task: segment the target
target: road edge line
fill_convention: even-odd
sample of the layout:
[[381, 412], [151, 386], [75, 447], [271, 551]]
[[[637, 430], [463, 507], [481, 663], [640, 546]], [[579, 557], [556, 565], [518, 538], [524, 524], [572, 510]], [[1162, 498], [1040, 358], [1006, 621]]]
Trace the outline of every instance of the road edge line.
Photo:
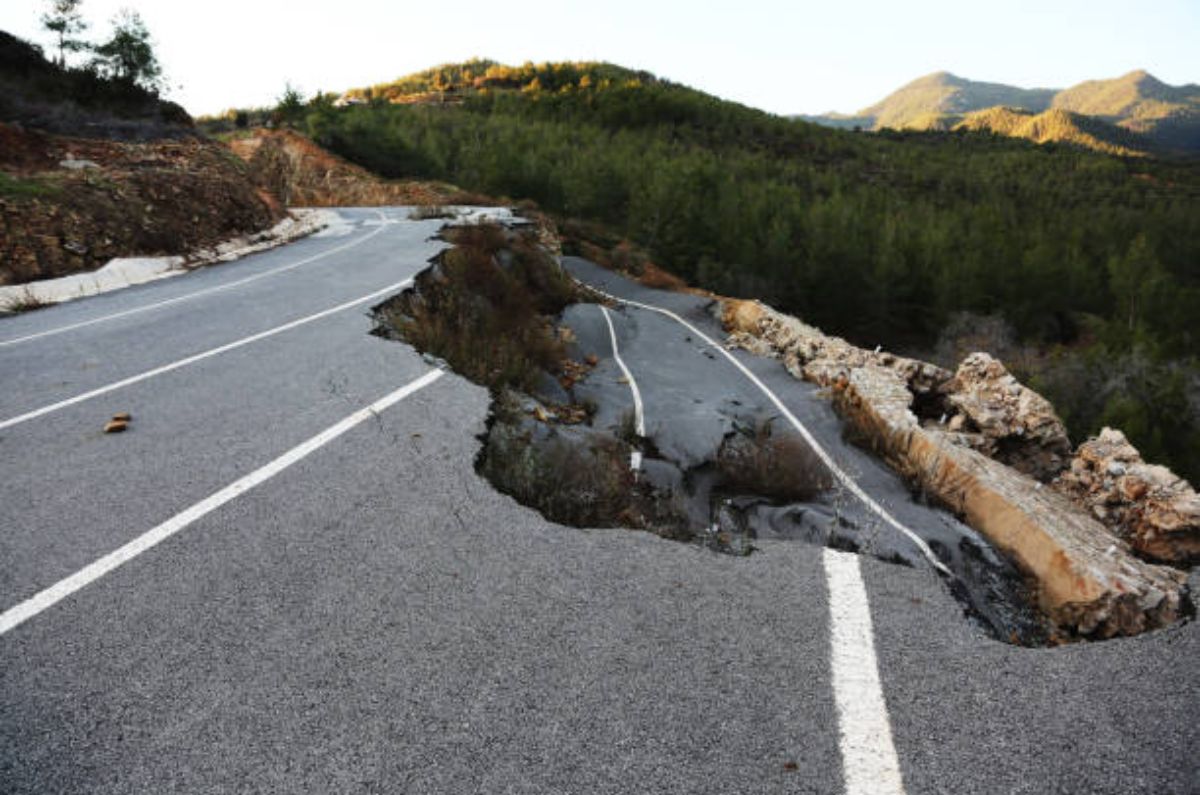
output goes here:
[[[614, 326], [607, 308], [602, 305], [597, 305], [606, 321], [609, 331], [614, 360], [627, 380], [631, 391], [634, 404], [635, 418], [635, 432], [639, 438], [644, 438], [646, 434], [644, 415], [644, 406], [639, 388], [636, 380], [620, 355]], [[631, 468], [636, 471], [641, 469], [642, 461], [642, 453], [638, 450], [631, 452]]]
[[935, 555], [927, 542], [893, 516], [869, 495], [834, 461], [832, 457], [775, 393], [723, 346], [673, 311], [629, 299], [620, 298], [576, 279], [583, 286], [611, 300], [658, 313], [669, 317], [684, 326], [718, 351], [766, 396], [801, 435], [813, 451], [839, 481], [870, 510], [909, 539], [936, 570], [953, 579], [954, 575]]

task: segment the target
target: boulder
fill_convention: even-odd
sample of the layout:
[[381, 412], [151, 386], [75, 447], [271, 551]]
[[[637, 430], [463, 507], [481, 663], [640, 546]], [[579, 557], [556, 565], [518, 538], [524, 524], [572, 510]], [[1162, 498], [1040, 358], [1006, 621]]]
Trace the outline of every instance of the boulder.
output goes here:
[[1067, 466], [1071, 459], [1071, 445], [1064, 426], [1048, 400], [1019, 383], [1006, 369], [1002, 363], [986, 353], [973, 353], [963, 360], [954, 377], [944, 388], [949, 404], [966, 418], [968, 425], [978, 429], [978, 450], [984, 454], [1042, 482], [1049, 482]]

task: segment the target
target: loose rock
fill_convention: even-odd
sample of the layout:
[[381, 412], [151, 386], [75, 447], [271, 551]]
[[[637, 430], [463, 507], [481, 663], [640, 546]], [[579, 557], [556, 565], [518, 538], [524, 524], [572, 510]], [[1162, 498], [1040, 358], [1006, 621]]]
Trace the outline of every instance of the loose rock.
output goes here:
[[1069, 468], [1054, 483], [1055, 488], [1081, 506], [1091, 511], [1139, 553], [1153, 560], [1184, 565], [1200, 560], [1200, 497], [1188, 482], [1164, 467], [1146, 463], [1120, 430], [1105, 427], [1100, 434], [1080, 446]]

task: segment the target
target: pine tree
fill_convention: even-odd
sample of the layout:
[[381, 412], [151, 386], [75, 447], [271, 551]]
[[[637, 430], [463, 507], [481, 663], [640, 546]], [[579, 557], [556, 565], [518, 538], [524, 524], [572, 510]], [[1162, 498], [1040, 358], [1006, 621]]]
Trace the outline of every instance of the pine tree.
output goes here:
[[57, 62], [60, 67], [66, 67], [66, 54], [80, 52], [89, 48], [87, 42], [76, 37], [88, 27], [78, 10], [82, 0], [49, 0], [50, 11], [41, 17], [42, 25], [57, 37], [58, 58]]

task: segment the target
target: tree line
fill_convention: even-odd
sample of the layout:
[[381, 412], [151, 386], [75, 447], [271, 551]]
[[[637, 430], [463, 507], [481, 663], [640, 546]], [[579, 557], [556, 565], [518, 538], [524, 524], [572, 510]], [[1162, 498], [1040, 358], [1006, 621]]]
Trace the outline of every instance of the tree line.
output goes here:
[[88, 41], [81, 36], [90, 26], [81, 13], [82, 0], [47, 0], [47, 11], [41, 15], [42, 26], [53, 36], [53, 45], [57, 53], [56, 64], [63, 69], [68, 68], [68, 57], [86, 53], [90, 57], [77, 66], [110, 80], [128, 83], [156, 93], [163, 89], [163, 71], [153, 47], [151, 36], [140, 14], [130, 9], [122, 9], [111, 21], [112, 31], [107, 39], [97, 43]]
[[[1200, 176], [1196, 164], [1124, 159], [1062, 145], [1038, 145], [971, 132], [855, 134], [783, 119], [617, 67], [527, 68], [505, 90], [486, 83], [499, 67], [483, 64], [455, 105], [372, 103], [340, 109], [328, 101], [309, 103], [300, 124], [323, 145], [385, 176], [445, 179], [471, 190], [534, 200], [553, 213], [600, 222], [646, 247], [664, 267], [695, 283], [722, 293], [759, 298], [861, 344], [917, 353], [932, 351], [955, 317], [1001, 318], [1024, 353], [1009, 363], [1055, 401], [1077, 439], [1108, 422], [1124, 426], [1149, 458], [1161, 460], [1196, 479], [1200, 474], [1200, 418], [1195, 307], [1200, 306]], [[451, 76], [431, 76], [444, 86]]]

